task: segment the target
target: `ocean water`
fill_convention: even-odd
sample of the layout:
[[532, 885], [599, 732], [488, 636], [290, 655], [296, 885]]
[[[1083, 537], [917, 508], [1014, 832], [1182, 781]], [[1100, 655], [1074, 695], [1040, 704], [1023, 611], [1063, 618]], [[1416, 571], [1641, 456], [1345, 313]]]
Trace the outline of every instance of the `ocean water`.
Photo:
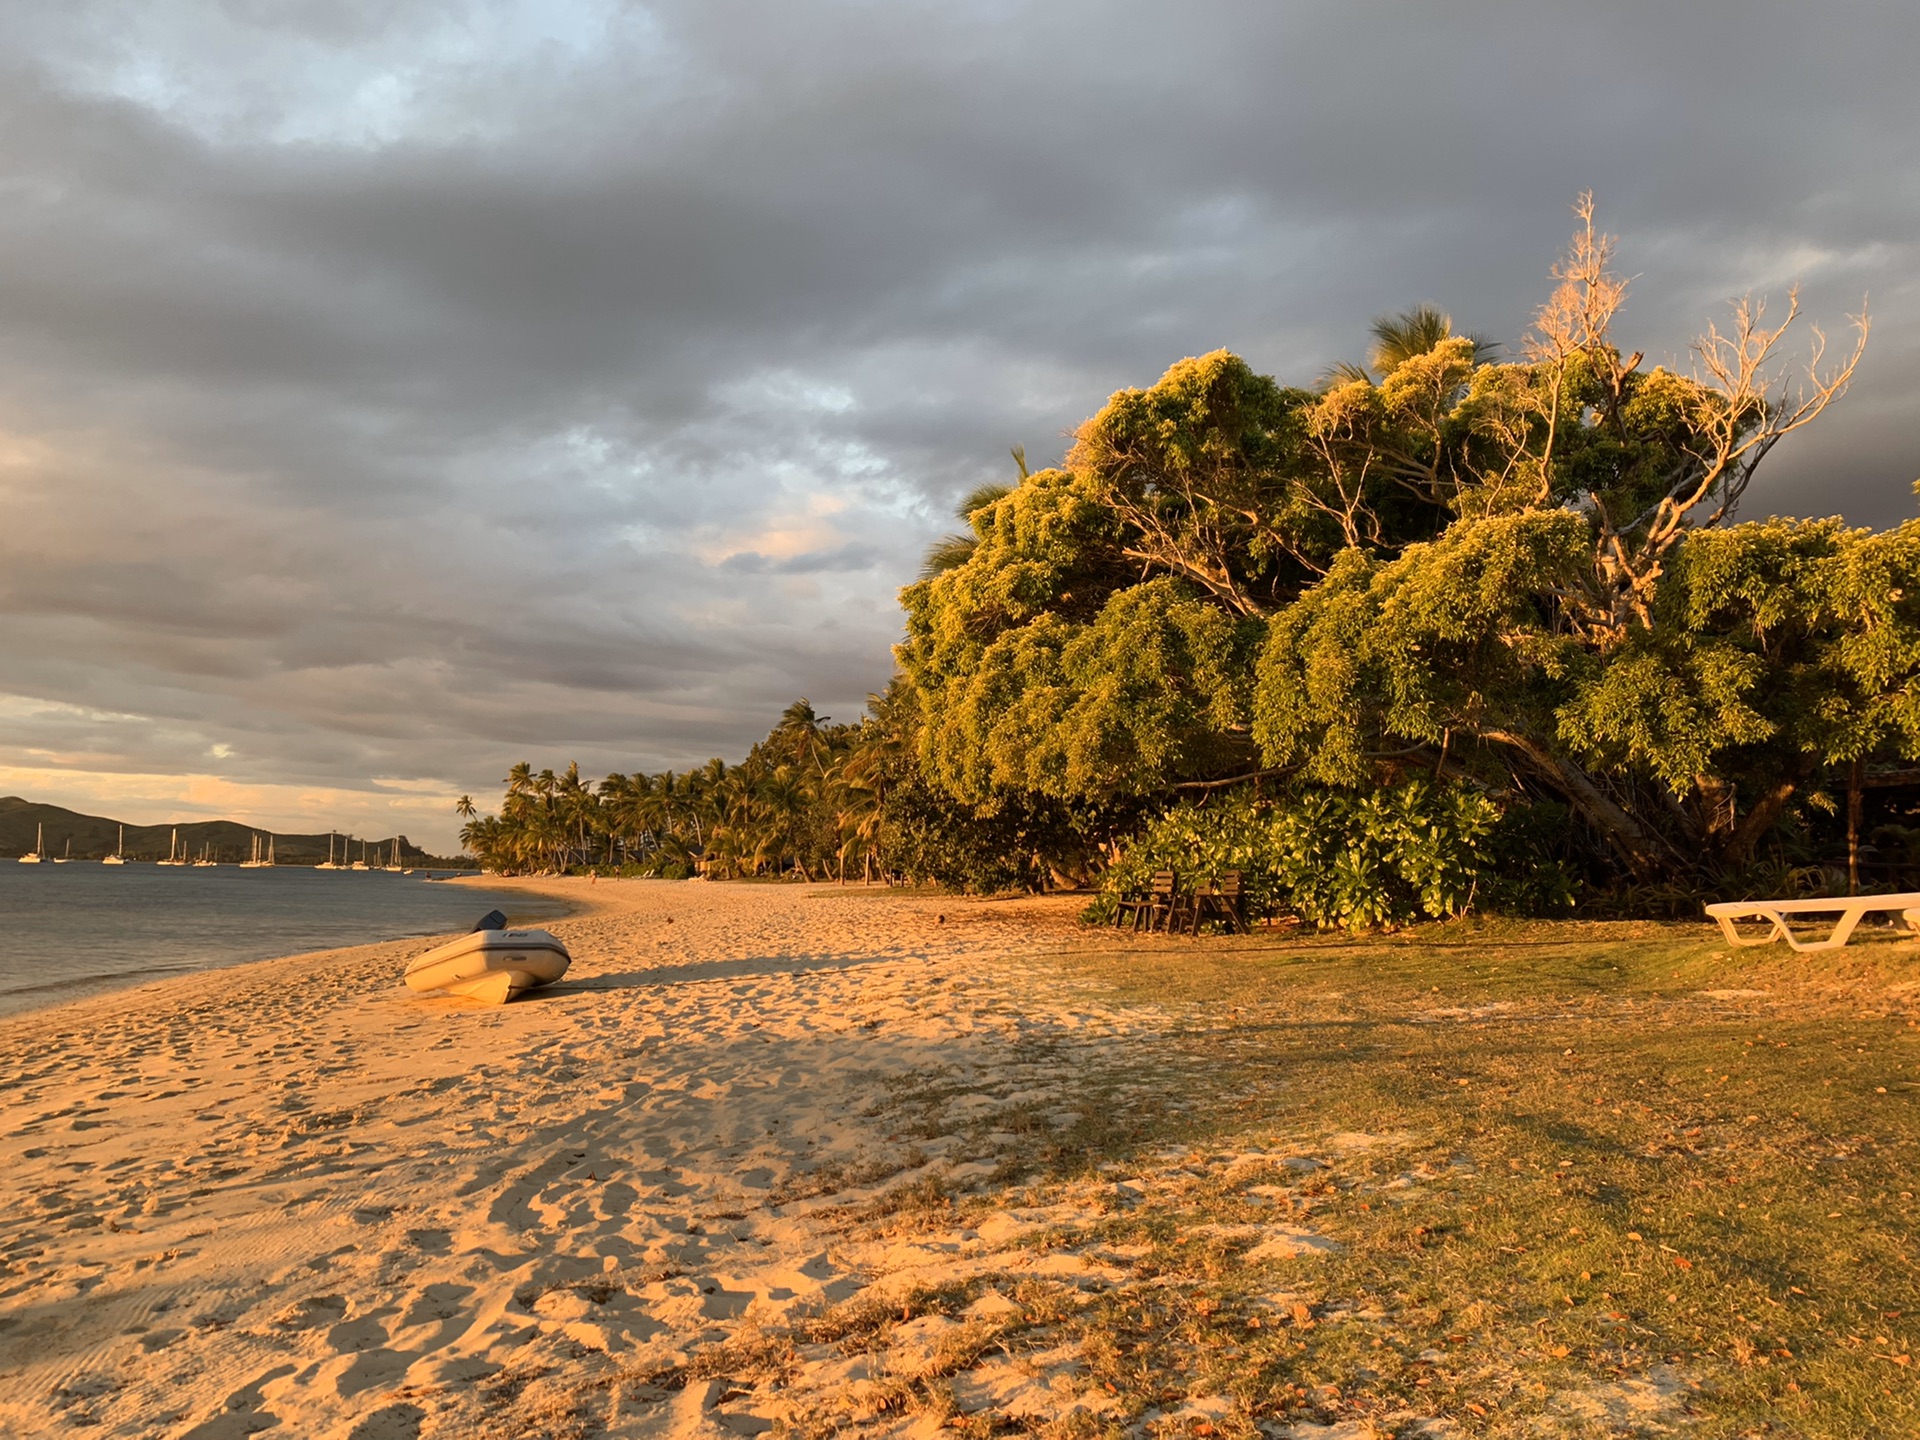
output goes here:
[[0, 1015], [55, 1004], [75, 996], [243, 962], [404, 937], [470, 929], [489, 910], [499, 908], [519, 924], [557, 916], [564, 908], [518, 892], [492, 891], [473, 881], [454, 884], [391, 872], [321, 871], [306, 868], [168, 867], [139, 863], [107, 867], [96, 862], [26, 865], [0, 858]]

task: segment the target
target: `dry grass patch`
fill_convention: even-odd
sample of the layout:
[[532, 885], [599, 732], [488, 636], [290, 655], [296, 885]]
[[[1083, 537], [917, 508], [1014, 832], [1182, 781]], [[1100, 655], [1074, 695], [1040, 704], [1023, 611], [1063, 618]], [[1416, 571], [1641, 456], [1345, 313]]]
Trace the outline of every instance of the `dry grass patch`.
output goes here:
[[[1315, 1158], [1322, 1167], [1267, 1197], [1197, 1175], [1172, 1207], [1141, 1206], [1126, 1221], [1153, 1243], [1162, 1289], [1114, 1292], [1087, 1317], [1088, 1352], [1104, 1382], [1126, 1390], [1143, 1413], [1220, 1385], [1249, 1423], [1353, 1421], [1396, 1435], [1442, 1417], [1461, 1434], [1627, 1434], [1685, 1425], [1693, 1434], [1847, 1437], [1920, 1432], [1920, 1395], [1911, 1362], [1920, 1340], [1913, 1192], [1919, 1180], [1920, 951], [1886, 940], [1831, 955], [1723, 951], [1701, 925], [1471, 923], [1363, 942], [1340, 937], [1112, 947], [1095, 938], [1061, 963], [1080, 976], [1181, 1013], [1160, 1091], [1134, 1113], [1155, 1138], [1230, 1149], [1255, 1141]], [[1262, 1265], [1219, 1237], [1270, 1208], [1341, 1243], [1337, 1253]], [[1267, 1318], [1284, 1292], [1304, 1297], [1306, 1323]], [[1341, 1133], [1392, 1137], [1392, 1142], [1341, 1149]]]

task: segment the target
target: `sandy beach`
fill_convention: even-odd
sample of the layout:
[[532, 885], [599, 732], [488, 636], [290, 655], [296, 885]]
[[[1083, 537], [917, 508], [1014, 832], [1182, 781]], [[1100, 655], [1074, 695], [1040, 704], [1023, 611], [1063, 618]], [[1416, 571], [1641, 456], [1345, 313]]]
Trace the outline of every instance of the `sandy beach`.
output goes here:
[[[1127, 1260], [1084, 1237], [1032, 1243], [1101, 1201], [1027, 1208], [995, 1187], [1035, 1145], [1083, 1118], [1085, 1090], [1120, 1046], [1151, 1039], [1162, 1017], [1107, 1005], [1054, 977], [1034, 959], [1074, 938], [1071, 900], [992, 904], [824, 888], [562, 881], [539, 886], [589, 909], [553, 925], [576, 957], [565, 983], [501, 1009], [411, 994], [398, 982], [403, 962], [435, 941], [402, 942], [242, 966], [0, 1021], [7, 1123], [0, 1145], [0, 1429], [14, 1435], [342, 1437], [757, 1434], [784, 1423], [797, 1433], [937, 1431], [943, 1419], [890, 1402], [889, 1382], [933, 1371], [950, 1378], [951, 1409], [1043, 1419], [1102, 1407], [1070, 1355], [1017, 1355], [987, 1343], [1028, 1305], [1127, 1282]], [[961, 1313], [926, 1316], [857, 1347], [820, 1339], [819, 1317], [894, 1310], [900, 1293], [967, 1285]], [[1265, 1242], [1293, 1254], [1321, 1242], [1282, 1225]], [[899, 1195], [934, 1199], [903, 1220]], [[943, 1212], [973, 1193], [965, 1224]]]

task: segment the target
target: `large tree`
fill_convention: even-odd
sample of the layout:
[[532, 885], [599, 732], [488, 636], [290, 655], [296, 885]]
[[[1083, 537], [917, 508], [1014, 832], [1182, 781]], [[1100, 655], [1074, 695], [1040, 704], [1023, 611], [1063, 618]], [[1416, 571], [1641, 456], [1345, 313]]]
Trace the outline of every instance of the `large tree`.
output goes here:
[[1625, 869], [1647, 876], [1743, 858], [1821, 768], [1878, 753], [1914, 756], [1915, 619], [1903, 596], [1920, 593], [1920, 531], [1870, 535], [1832, 521], [1732, 524], [1759, 465], [1782, 438], [1814, 420], [1846, 390], [1866, 337], [1826, 369], [1818, 330], [1800, 389], [1789, 392], [1775, 372], [1798, 302], [1774, 325], [1755, 300], [1736, 303], [1729, 332], [1708, 327], [1690, 374], [1646, 365], [1612, 338], [1626, 286], [1582, 196], [1578, 230], [1518, 357], [1502, 361], [1430, 306], [1376, 322], [1372, 370], [1341, 366], [1316, 390], [1282, 387], [1224, 351], [1180, 362], [1149, 389], [1120, 391], [1080, 429], [1065, 463], [967, 511], [971, 532], [902, 595], [908, 631], [896, 654], [925, 718], [916, 740], [927, 782], [983, 815], [1019, 796], [1109, 804], [1171, 796], [1270, 772], [1359, 787], [1422, 767], [1511, 796], [1551, 794], [1578, 812]]

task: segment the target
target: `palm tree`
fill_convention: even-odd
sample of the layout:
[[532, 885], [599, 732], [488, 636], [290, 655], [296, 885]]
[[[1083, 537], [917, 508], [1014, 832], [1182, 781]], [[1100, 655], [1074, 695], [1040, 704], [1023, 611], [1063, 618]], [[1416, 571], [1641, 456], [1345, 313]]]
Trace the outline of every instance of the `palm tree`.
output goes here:
[[1451, 317], [1435, 307], [1424, 303], [1395, 314], [1375, 317], [1370, 326], [1373, 343], [1368, 356], [1374, 370], [1387, 372], [1408, 360], [1426, 354], [1453, 336]]
[[831, 718], [816, 713], [809, 700], [803, 697], [786, 707], [770, 738], [783, 741], [794, 764], [804, 766], [810, 759], [823, 774], [822, 751], [824, 747], [822, 731]]
[[470, 817], [459, 833], [459, 838], [464, 851], [473, 855], [487, 868], [497, 868], [495, 853], [498, 830], [498, 823], [492, 816], [482, 819]]
[[[1407, 361], [1427, 354], [1455, 335], [1450, 315], [1424, 302], [1400, 313], [1376, 316], [1369, 329], [1373, 339], [1369, 354], [1369, 368], [1349, 361], [1336, 362], [1322, 375], [1322, 384], [1342, 384], [1360, 381], [1371, 383], [1376, 371], [1383, 376]], [[1498, 344], [1476, 334], [1467, 335], [1473, 346], [1472, 359], [1476, 365], [1491, 359], [1498, 349]]]
[[696, 862], [717, 878], [774, 871], [806, 878], [835, 872], [844, 883], [849, 856], [861, 855], [864, 877], [870, 881], [884, 844], [887, 794], [909, 757], [913, 707], [896, 682], [885, 695], [869, 696], [868, 713], [857, 725], [836, 724], [803, 697], [786, 708], [767, 736], [735, 767], [716, 757], [688, 773], [611, 773], [597, 785], [584, 781], [575, 762], [559, 773], [521, 763], [508, 776], [499, 816], [479, 816], [470, 796], [461, 796], [462, 840], [488, 867], [505, 871], [559, 868], [594, 861], [602, 834], [609, 864], [622, 849], [646, 856], [665, 850], [663, 860]]
[[[857, 742], [838, 756], [823, 785], [824, 798], [831, 811], [834, 831], [838, 839], [835, 855], [838, 881], [845, 884], [845, 864], [848, 854], [857, 850], [863, 857], [863, 884], [869, 883], [884, 815], [885, 782], [882, 767], [876, 763], [878, 746], [869, 751]], [[870, 722], [860, 727], [862, 733], [870, 728]]]
[[689, 777], [689, 788], [695, 799], [696, 840], [700, 839], [699, 830], [702, 823], [711, 824], [718, 816], [715, 797], [729, 774], [729, 766], [720, 757], [713, 757]]
[[712, 822], [703, 835], [701, 846], [711, 873], [735, 874], [746, 857], [753, 851], [752, 792], [747, 766], [731, 767], [706, 793], [706, 803], [710, 810]]
[[699, 772], [689, 772], [674, 778], [669, 771], [668, 776], [672, 784], [672, 803], [677, 813], [684, 815], [693, 826], [696, 847], [704, 847], [706, 833], [707, 785]]
[[568, 850], [568, 863], [577, 852], [583, 863], [590, 863], [591, 851], [588, 840], [589, 830], [597, 832], [601, 819], [599, 806], [591, 787], [582, 780], [577, 762], [572, 762], [556, 783], [554, 791], [554, 806], [557, 817], [568, 830], [573, 843]]
[[652, 832], [648, 823], [652, 786], [651, 778], [640, 772], [632, 776], [614, 771], [599, 783], [598, 789], [608, 844], [608, 863], [613, 865], [616, 844], [622, 853], [629, 855], [638, 850], [644, 856], [651, 847], [646, 843]]
[[[962, 497], [955, 508], [955, 515], [970, 526], [972, 534], [950, 534], [933, 543], [925, 554], [920, 573], [922, 580], [965, 565], [973, 556], [980, 540], [984, 538], [991, 509], [1018, 487], [989, 482], [977, 486]], [[1029, 478], [1024, 447], [1015, 447], [1012, 451], [1022, 482]]]
[[941, 538], [930, 545], [923, 558], [919, 574], [920, 579], [930, 579], [940, 574], [960, 568], [969, 562], [977, 549], [978, 539], [972, 536], [953, 534]]

